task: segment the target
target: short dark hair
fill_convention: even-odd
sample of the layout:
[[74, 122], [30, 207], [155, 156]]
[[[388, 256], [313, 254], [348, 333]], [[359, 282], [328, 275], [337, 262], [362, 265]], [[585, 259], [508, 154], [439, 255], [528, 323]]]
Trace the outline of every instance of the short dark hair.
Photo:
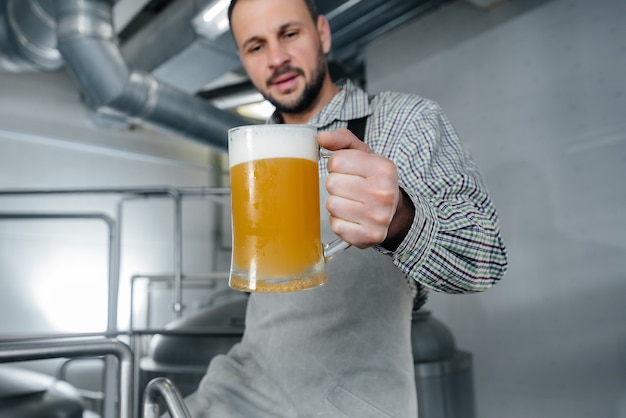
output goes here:
[[[304, 1], [307, 7], [314, 22], [315, 23], [316, 23], [319, 16], [315, 2], [315, 0], [301, 0]], [[228, 10], [228, 18], [230, 24], [232, 16], [232, 15], [234, 7], [238, 1], [239, 0], [231, 0]]]

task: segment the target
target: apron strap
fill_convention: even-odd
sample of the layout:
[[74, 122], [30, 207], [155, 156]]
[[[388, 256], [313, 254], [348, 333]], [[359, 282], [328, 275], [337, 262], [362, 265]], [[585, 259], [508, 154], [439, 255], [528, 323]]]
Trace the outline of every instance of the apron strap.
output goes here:
[[[348, 121], [347, 129], [351, 131], [357, 138], [364, 142], [365, 134], [367, 123], [369, 116], [364, 116], [364, 117]], [[369, 95], [368, 98], [369, 103], [371, 103], [375, 95]]]
[[347, 129], [349, 130], [362, 141], [364, 141], [365, 133], [368, 118], [367, 116], [361, 118], [348, 121]]

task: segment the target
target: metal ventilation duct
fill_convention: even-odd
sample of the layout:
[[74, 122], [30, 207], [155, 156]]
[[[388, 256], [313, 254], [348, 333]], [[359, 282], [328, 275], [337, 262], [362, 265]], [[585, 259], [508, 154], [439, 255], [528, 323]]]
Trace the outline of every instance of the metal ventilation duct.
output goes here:
[[162, 4], [158, 12], [141, 11], [126, 29], [119, 31], [120, 49], [130, 66], [148, 71], [160, 80], [191, 94], [196, 93], [231, 71], [240, 71], [241, 65], [235, 43], [228, 31], [210, 40], [199, 34], [194, 21], [202, 14], [206, 7], [212, 4], [212, 0], [176, 0], [165, 4], [156, 1], [152, 4]]
[[205, 144], [222, 151], [227, 150], [227, 129], [247, 122], [233, 114], [218, 109], [202, 99], [179, 90], [160, 81], [147, 72], [131, 69], [120, 52], [112, 20], [112, 0], [6, 0], [6, 34], [12, 48], [9, 54], [4, 53], [4, 59], [11, 58], [14, 66], [23, 69], [29, 68], [48, 70], [60, 68], [63, 63], [73, 76], [89, 105], [100, 114], [117, 117], [137, 123], [143, 122]]
[[42, 70], [51, 71], [59, 69], [63, 66], [63, 60], [56, 46], [56, 36], [55, 7], [54, 0], [27, 1], [21, 0], [0, 0], [5, 17], [4, 21], [0, 21], [0, 33], [3, 35], [0, 40], [0, 55], [2, 66], [11, 71], [36, 70]]

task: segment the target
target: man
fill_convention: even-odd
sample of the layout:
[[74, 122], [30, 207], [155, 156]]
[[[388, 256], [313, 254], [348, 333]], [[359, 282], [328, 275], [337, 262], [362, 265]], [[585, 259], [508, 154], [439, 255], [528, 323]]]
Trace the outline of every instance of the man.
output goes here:
[[[270, 123], [306, 123], [318, 127], [320, 145], [335, 152], [329, 160], [319, 162], [327, 195], [323, 228], [326, 239], [333, 233], [354, 246], [327, 264], [329, 281], [324, 287], [299, 293], [250, 295], [244, 338], [228, 354], [214, 358], [197, 391], [186, 400], [193, 417], [229, 418], [236, 417], [354, 417], [417, 417], [417, 406], [410, 337], [411, 310], [425, 301], [426, 288], [449, 293], [466, 293], [486, 290], [501, 278], [506, 268], [506, 255], [499, 231], [496, 213], [475, 166], [463, 149], [451, 125], [435, 103], [415, 96], [386, 92], [371, 99], [348, 80], [336, 85], [330, 78], [325, 57], [332, 45], [328, 21], [317, 13], [310, 0], [233, 0], [229, 10], [232, 33], [242, 62], [253, 84], [277, 109]], [[346, 128], [367, 116], [364, 138], [359, 138]]]

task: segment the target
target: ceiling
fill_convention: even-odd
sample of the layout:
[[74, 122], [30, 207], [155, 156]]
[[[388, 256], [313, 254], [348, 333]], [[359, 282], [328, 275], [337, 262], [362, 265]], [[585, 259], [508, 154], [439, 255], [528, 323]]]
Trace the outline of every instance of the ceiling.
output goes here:
[[[81, 96], [98, 117], [126, 123], [130, 126], [150, 124], [221, 149], [226, 147], [226, 130], [248, 120], [234, 113], [235, 107], [260, 99], [241, 67], [234, 43], [228, 31], [212, 39], [199, 35], [194, 26], [196, 19], [214, 0], [0, 0], [0, 72], [51, 71], [67, 68], [77, 82]], [[368, 43], [408, 21], [430, 12], [448, 2], [461, 0], [317, 0], [318, 11], [328, 17], [333, 35], [333, 46], [328, 58], [331, 76], [335, 79], [350, 78], [364, 86], [364, 50]], [[488, 8], [504, 0], [463, 0], [482, 8]]]
[[[152, 72], [160, 78], [189, 92], [210, 100], [222, 99], [235, 95], [250, 92], [252, 88], [239, 63], [234, 44], [228, 32], [212, 41], [197, 36], [193, 31], [190, 20], [199, 13], [198, 1], [166, 0], [145, 1], [141, 9], [127, 11], [125, 16], [118, 15], [118, 21], [127, 22], [119, 34], [122, 49], [130, 63]], [[432, 10], [451, 0], [317, 0], [318, 11], [328, 17], [333, 35], [333, 47], [328, 57], [331, 74], [334, 78], [348, 77], [360, 83], [364, 84], [364, 68], [363, 55], [365, 46], [373, 40], [409, 20]], [[127, 2], [138, 0], [120, 0], [115, 7], [121, 11]]]

